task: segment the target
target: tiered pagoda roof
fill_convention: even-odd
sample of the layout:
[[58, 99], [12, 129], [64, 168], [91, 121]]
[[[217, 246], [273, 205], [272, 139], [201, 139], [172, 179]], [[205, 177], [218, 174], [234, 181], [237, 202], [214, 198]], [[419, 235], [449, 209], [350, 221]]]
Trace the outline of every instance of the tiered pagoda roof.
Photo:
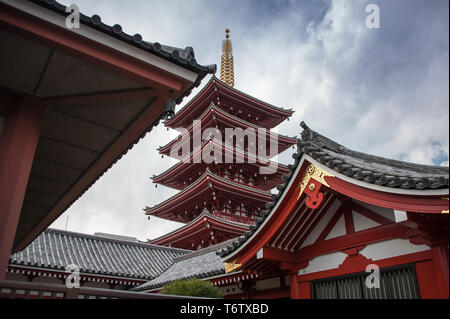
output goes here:
[[[236, 206], [237, 202], [242, 203], [241, 207], [247, 207], [246, 209], [251, 215], [250, 207], [254, 210], [262, 209], [267, 201], [272, 199], [270, 192], [261, 190], [253, 186], [251, 186], [225, 178], [216, 175], [207, 169], [204, 174], [193, 183], [175, 195], [155, 206], [144, 208], [147, 215], [151, 215], [179, 222], [188, 222], [203, 212], [205, 208], [212, 211], [222, 209], [228, 205], [231, 205], [230, 209]], [[230, 215], [228, 219], [250, 223], [252, 218], [243, 218], [237, 215]]]
[[[197, 125], [201, 125], [202, 130], [208, 128], [217, 128], [217, 134], [220, 134], [225, 138], [225, 128], [240, 128], [244, 130], [250, 127], [249, 133], [253, 132], [258, 133], [258, 130], [261, 126], [248, 121], [234, 115], [229, 114], [218, 106], [211, 102], [207, 109], [199, 116]], [[183, 127], [186, 131], [175, 139], [158, 149], [160, 153], [180, 160], [182, 156], [179, 154], [170, 154], [173, 146], [183, 140], [191, 142], [189, 149], [193, 150], [192, 138], [186, 138], [185, 135], [189, 134], [189, 137], [193, 136], [195, 128], [193, 121], [189, 126]], [[268, 149], [270, 139], [278, 140], [278, 153], [282, 152], [291, 146], [296, 144], [297, 140], [296, 138], [279, 135], [269, 130], [265, 133], [268, 135], [266, 149]], [[254, 138], [257, 143], [257, 137], [250, 133], [250, 137]], [[183, 144], [177, 146], [181, 147]]]
[[169, 245], [187, 249], [196, 249], [196, 241], [188, 239], [193, 237], [194, 234], [200, 238], [199, 244], [205, 244], [208, 240], [213, 244], [234, 238], [249, 230], [249, 225], [244, 223], [240, 223], [207, 213], [202, 213], [190, 223], [165, 235], [150, 241], [151, 244], [160, 245]]
[[251, 123], [257, 123], [258, 126], [268, 129], [274, 128], [292, 115], [294, 111], [290, 109], [288, 110], [277, 107], [257, 99], [225, 84], [217, 78], [213, 76], [199, 93], [189, 102], [172, 118], [165, 123], [166, 126], [173, 129], [180, 128], [187, 128], [192, 124], [193, 120], [198, 119], [207, 107], [213, 102], [219, 107], [227, 113], [245, 120]]
[[[197, 250], [241, 235], [255, 222], [266, 205], [272, 198], [271, 190], [282, 181], [282, 176], [288, 173], [288, 167], [274, 162], [272, 158], [297, 143], [297, 139], [277, 134], [271, 129], [292, 115], [293, 111], [276, 107], [256, 99], [233, 88], [234, 79], [220, 80], [213, 76], [203, 89], [172, 118], [165, 123], [167, 127], [179, 130], [181, 134], [174, 140], [158, 149], [161, 154], [180, 160], [180, 162], [161, 174], [153, 177], [153, 182], [179, 190], [179, 193], [155, 206], [144, 208], [145, 214], [188, 224], [182, 228], [150, 242]], [[231, 49], [231, 41], [227, 38], [227, 47]], [[233, 74], [232, 70], [227, 70], [226, 74]]]
[[[224, 143], [216, 138], [212, 137], [202, 143], [200, 148], [196, 149], [178, 163], [159, 175], [152, 177], [153, 182], [176, 189], [181, 190], [190, 185], [209, 168], [215, 174], [226, 172], [232, 168], [248, 177], [250, 185], [267, 191], [275, 187], [282, 182], [282, 175], [289, 173], [288, 166], [282, 164], [267, 160], [235, 148], [231, 145]], [[195, 160], [201, 158], [201, 154], [209, 149], [220, 150], [222, 154], [221, 162], [211, 166], [204, 162], [196, 163]], [[276, 172], [273, 174], [269, 174], [258, 177], [259, 168], [263, 166], [267, 167], [269, 166], [276, 167]], [[233, 164], [229, 164], [224, 161], [225, 154], [234, 154]], [[237, 163], [237, 158], [241, 158], [244, 163]], [[230, 173], [230, 179], [234, 179]]]

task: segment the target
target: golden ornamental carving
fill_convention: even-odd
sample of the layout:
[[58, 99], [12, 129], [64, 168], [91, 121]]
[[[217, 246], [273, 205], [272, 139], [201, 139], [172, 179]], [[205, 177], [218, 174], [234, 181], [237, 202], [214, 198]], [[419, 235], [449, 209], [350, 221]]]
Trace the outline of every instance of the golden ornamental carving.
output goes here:
[[[300, 181], [299, 186], [300, 190], [297, 199], [299, 199], [303, 193], [308, 184], [311, 179], [312, 178], [323, 185], [329, 187], [328, 183], [326, 182], [325, 177], [333, 177], [335, 176], [310, 163], [307, 168]], [[309, 188], [312, 192], [313, 191], [317, 189], [317, 185], [311, 183]]]
[[226, 262], [224, 264], [225, 268], [225, 272], [228, 273], [229, 273], [241, 267], [241, 264], [236, 263], [237, 259], [233, 259], [232, 261]]
[[220, 80], [225, 83], [232, 87], [234, 86], [234, 64], [232, 50], [232, 44], [229, 38], [229, 29], [226, 29], [226, 39], [222, 41], [222, 46], [221, 67]]
[[[441, 199], [443, 200], [447, 200], [448, 202], [449, 198], [448, 196], [442, 196]], [[449, 214], [449, 210], [448, 209], [446, 210], [442, 210], [441, 213], [448, 214]]]

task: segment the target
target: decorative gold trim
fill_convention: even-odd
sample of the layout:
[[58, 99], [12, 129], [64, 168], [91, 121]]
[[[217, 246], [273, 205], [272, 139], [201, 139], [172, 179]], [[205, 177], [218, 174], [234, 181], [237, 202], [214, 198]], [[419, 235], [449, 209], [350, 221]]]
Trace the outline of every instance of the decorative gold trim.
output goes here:
[[226, 29], [226, 39], [222, 43], [221, 69], [220, 76], [220, 80], [225, 83], [234, 88], [234, 64], [232, 50], [232, 44], [229, 38], [229, 29]]
[[[449, 198], [448, 196], [442, 196], [441, 199], [443, 200], [447, 200], [448, 202]], [[442, 210], [441, 213], [448, 214], [449, 214], [449, 210]]]
[[224, 262], [225, 270], [226, 273], [229, 273], [235, 270], [236, 269], [240, 268], [243, 265], [236, 263], [237, 259], [233, 259], [233, 260], [228, 262]]
[[[303, 193], [310, 179], [313, 178], [319, 182], [323, 185], [329, 187], [328, 183], [324, 180], [326, 176], [333, 177], [335, 176], [310, 163], [307, 168], [306, 171], [302, 177], [300, 182], [299, 184], [300, 190], [297, 199], [299, 199]], [[316, 188], [315, 185], [314, 188]]]

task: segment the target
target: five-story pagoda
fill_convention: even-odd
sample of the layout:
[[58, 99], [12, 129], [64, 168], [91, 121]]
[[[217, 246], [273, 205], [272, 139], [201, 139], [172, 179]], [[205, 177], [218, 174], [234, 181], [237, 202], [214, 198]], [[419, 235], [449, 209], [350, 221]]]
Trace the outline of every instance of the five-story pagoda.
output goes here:
[[161, 174], [152, 178], [155, 183], [181, 190], [177, 194], [155, 206], [144, 208], [145, 214], [185, 223], [186, 225], [172, 232], [150, 241], [150, 243], [195, 250], [203, 248], [239, 236], [248, 229], [271, 198], [270, 190], [282, 182], [282, 176], [288, 173], [288, 168], [284, 165], [271, 161], [273, 157], [296, 143], [297, 139], [276, 134], [270, 130], [292, 115], [293, 111], [272, 106], [234, 89], [234, 77], [232, 47], [227, 28], [226, 37], [222, 44], [221, 75], [220, 80], [213, 76], [203, 89], [172, 118], [165, 123], [168, 128], [177, 129], [182, 133], [175, 139], [159, 149], [160, 154], [181, 160], [177, 164]]

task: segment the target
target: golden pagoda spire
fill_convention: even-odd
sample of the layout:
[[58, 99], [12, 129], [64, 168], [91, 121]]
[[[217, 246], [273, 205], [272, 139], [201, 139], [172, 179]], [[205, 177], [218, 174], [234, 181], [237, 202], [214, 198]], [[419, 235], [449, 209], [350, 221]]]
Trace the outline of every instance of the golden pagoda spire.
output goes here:
[[232, 51], [232, 44], [229, 38], [229, 29], [226, 29], [226, 39], [222, 41], [222, 46], [221, 67], [220, 80], [225, 83], [232, 87], [234, 86], [234, 67]]

